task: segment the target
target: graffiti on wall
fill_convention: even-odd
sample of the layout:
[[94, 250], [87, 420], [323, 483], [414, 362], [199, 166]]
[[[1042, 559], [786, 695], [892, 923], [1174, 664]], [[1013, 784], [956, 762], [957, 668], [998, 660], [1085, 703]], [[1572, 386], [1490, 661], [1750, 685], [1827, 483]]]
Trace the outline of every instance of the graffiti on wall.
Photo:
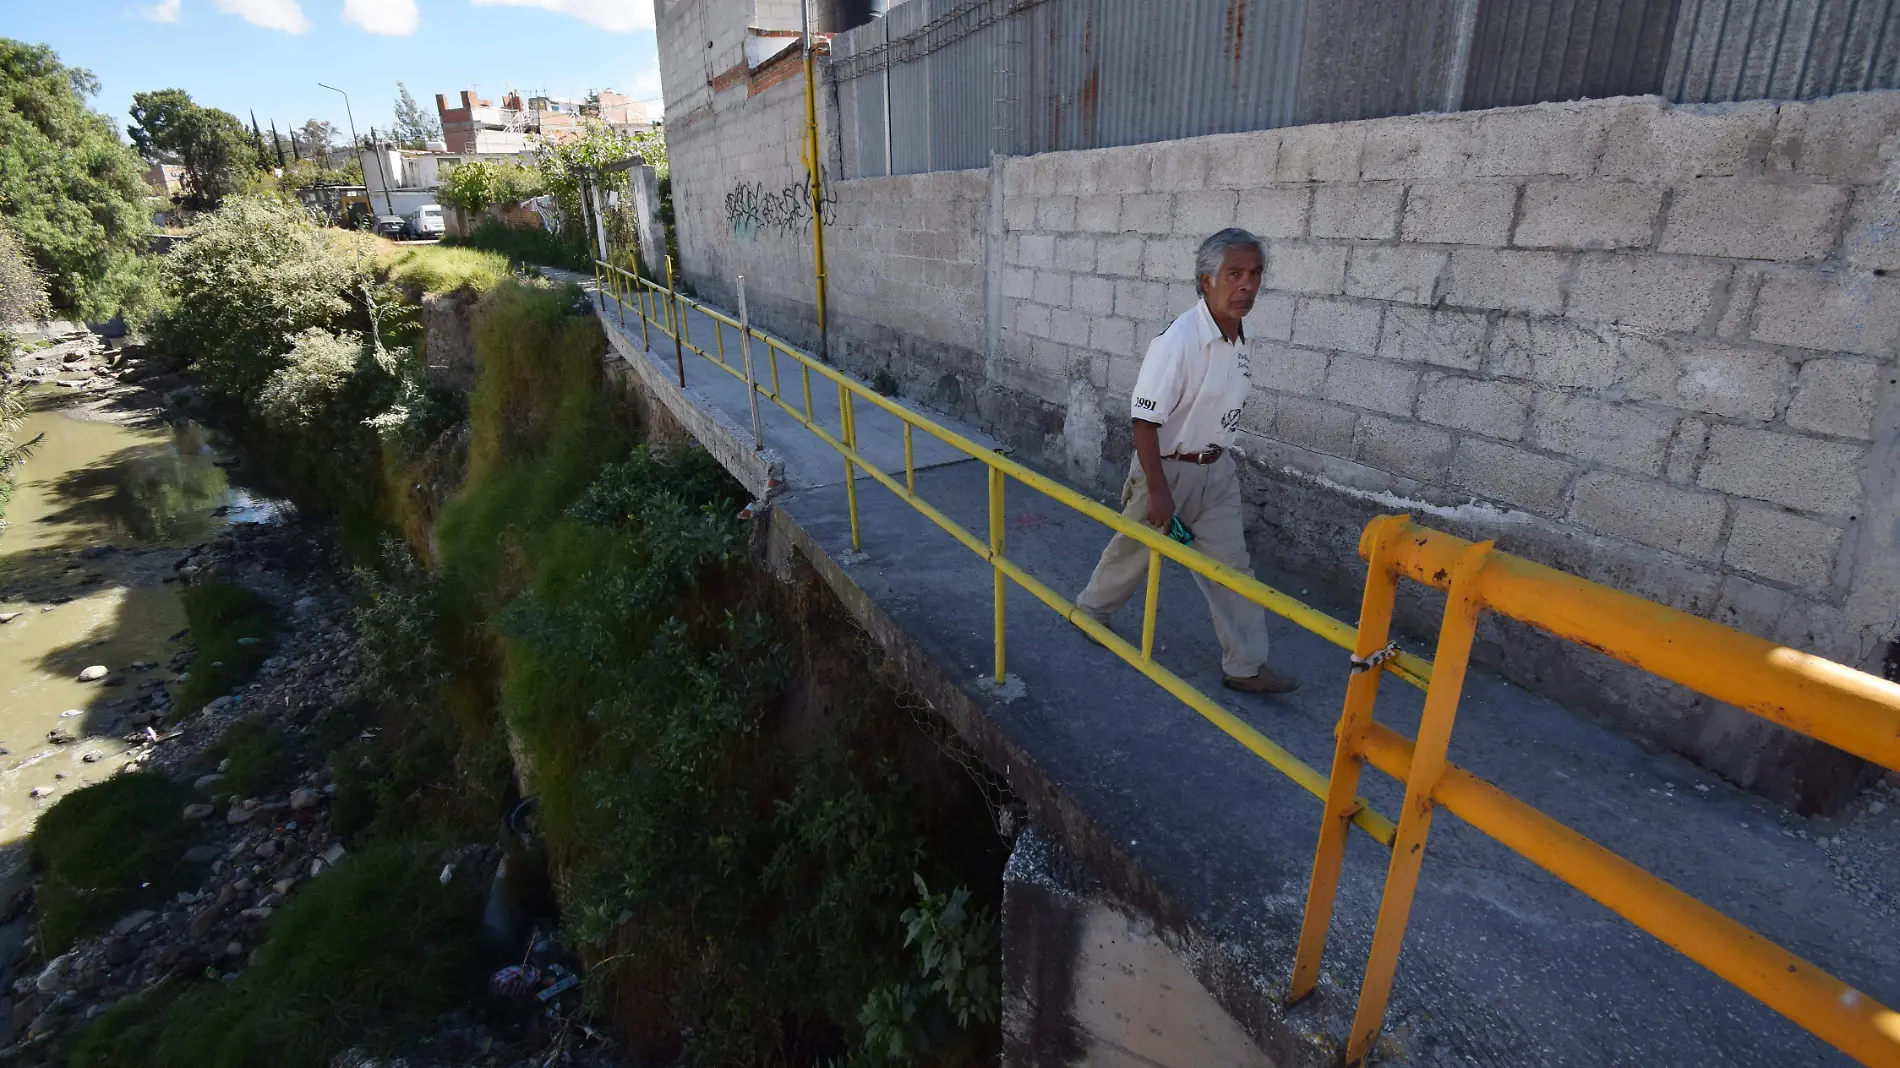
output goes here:
[[[748, 241], [762, 233], [778, 236], [801, 236], [809, 232], [814, 209], [810, 178], [806, 177], [775, 190], [762, 182], [739, 182], [725, 197], [726, 216], [735, 236]], [[832, 223], [836, 196], [830, 192], [830, 176], [820, 171], [826, 192], [816, 207], [826, 224]]]

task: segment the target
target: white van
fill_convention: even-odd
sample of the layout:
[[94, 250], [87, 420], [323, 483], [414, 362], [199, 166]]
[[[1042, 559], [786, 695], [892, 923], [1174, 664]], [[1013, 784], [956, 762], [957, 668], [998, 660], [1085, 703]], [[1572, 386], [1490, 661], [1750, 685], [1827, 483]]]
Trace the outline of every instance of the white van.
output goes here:
[[425, 204], [403, 217], [406, 236], [413, 238], [440, 238], [446, 232], [441, 206], [437, 204]]

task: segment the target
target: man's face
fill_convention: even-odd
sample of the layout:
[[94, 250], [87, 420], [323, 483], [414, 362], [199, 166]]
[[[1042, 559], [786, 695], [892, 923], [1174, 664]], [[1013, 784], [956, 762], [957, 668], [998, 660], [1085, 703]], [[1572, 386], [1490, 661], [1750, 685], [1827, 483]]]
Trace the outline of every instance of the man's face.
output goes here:
[[1206, 288], [1206, 300], [1210, 311], [1235, 318], [1242, 318], [1252, 310], [1262, 279], [1263, 265], [1259, 251], [1249, 246], [1228, 250], [1216, 275], [1202, 277]]

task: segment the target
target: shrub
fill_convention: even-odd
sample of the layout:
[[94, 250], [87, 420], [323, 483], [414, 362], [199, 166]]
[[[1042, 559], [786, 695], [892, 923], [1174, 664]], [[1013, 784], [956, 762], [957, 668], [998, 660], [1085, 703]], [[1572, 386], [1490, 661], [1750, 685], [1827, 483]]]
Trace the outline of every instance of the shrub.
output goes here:
[[486, 293], [511, 276], [508, 259], [498, 253], [470, 248], [437, 245], [398, 247], [379, 264], [392, 283], [406, 292], [428, 294], [462, 292], [478, 294]]
[[269, 792], [284, 793], [280, 788], [294, 769], [293, 743], [280, 730], [256, 720], [241, 720], [230, 725], [214, 744], [203, 750], [193, 763], [198, 774], [211, 773], [227, 760], [221, 791], [241, 798], [261, 796]]
[[191, 668], [178, 696], [181, 707], [192, 712], [254, 678], [263, 661], [269, 657], [278, 627], [276, 608], [259, 594], [229, 581], [216, 580], [196, 584], [182, 591], [182, 599], [188, 623], [197, 649]]
[[29, 862], [45, 875], [34, 902], [41, 949], [48, 958], [64, 952], [77, 938], [96, 933], [134, 908], [157, 905], [173, 893], [194, 883], [199, 873], [181, 860], [191, 841], [193, 825], [183, 819], [182, 808], [194, 800], [189, 790], [159, 775], [133, 773], [116, 776], [65, 795], [40, 818], [28, 841]]
[[256, 963], [232, 983], [160, 986], [118, 1004], [75, 1040], [67, 1064], [73, 1068], [103, 1068], [134, 1064], [158, 1068], [327, 1068], [340, 1051], [358, 1045], [379, 1053], [395, 1048], [406, 1036], [431, 1027], [443, 1013], [476, 1005], [483, 977], [479, 930], [483, 897], [477, 877], [454, 878], [446, 887], [438, 882], [440, 844], [412, 840], [382, 844], [353, 855], [292, 898], [274, 920]]
[[151, 327], [155, 343], [174, 354], [190, 356], [209, 387], [225, 397], [247, 405], [283, 362], [299, 336], [312, 329], [334, 330], [352, 310], [349, 294], [358, 282], [359, 269], [332, 244], [300, 208], [270, 197], [230, 197], [219, 210], [199, 218], [184, 241], [165, 259], [163, 279], [166, 307]]

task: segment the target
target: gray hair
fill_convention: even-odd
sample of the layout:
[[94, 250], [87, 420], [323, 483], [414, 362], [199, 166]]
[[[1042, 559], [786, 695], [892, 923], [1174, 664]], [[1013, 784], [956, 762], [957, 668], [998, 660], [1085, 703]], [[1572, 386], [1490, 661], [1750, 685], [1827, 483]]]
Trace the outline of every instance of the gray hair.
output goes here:
[[1197, 292], [1205, 294], [1204, 278], [1217, 275], [1230, 251], [1242, 248], [1251, 248], [1265, 260], [1265, 251], [1261, 241], [1247, 230], [1231, 227], [1219, 231], [1206, 238], [1198, 247], [1195, 258], [1195, 277]]

